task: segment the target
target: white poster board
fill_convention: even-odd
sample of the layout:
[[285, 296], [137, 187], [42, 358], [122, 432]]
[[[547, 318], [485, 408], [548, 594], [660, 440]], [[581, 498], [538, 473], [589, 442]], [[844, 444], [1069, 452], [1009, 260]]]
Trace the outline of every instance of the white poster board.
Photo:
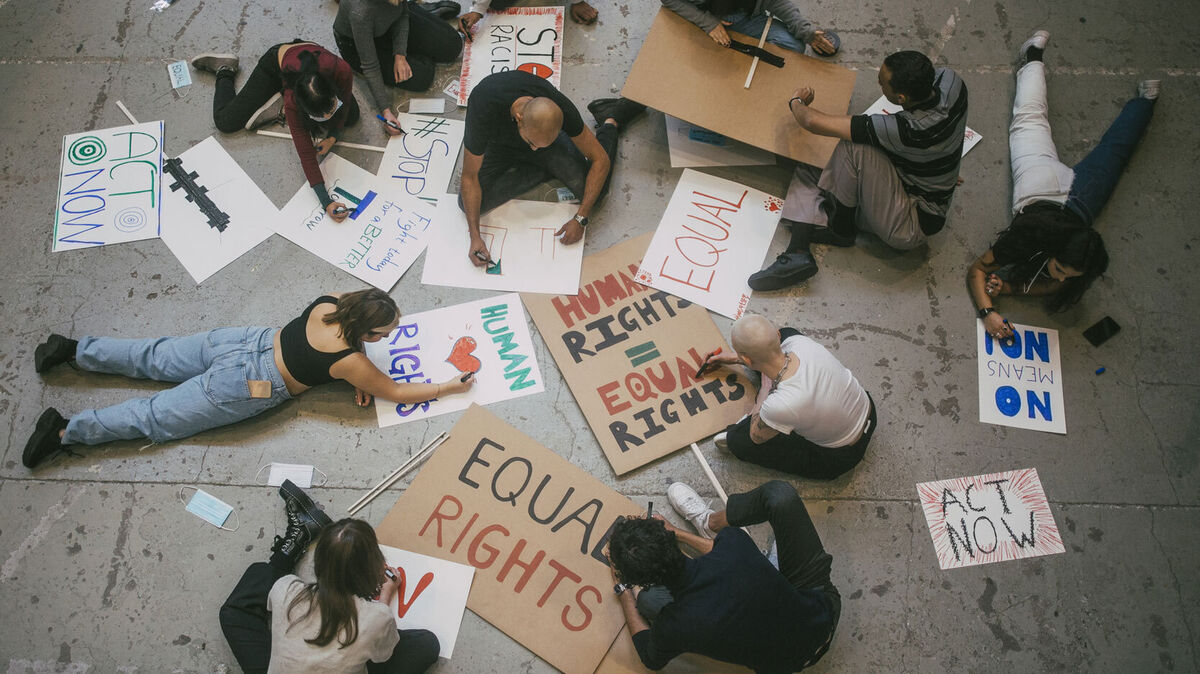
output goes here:
[[500, 12], [488, 11], [473, 29], [473, 41], [464, 43], [463, 62], [460, 78], [457, 105], [465, 106], [475, 85], [489, 74], [514, 70], [522, 70], [546, 79], [556, 88], [560, 88], [562, 61], [562, 41], [564, 18], [564, 7], [513, 7]]
[[774, 154], [766, 150], [754, 147], [689, 123], [669, 115], [664, 115], [666, 125], [668, 146], [671, 166], [676, 168], [720, 166], [772, 165], [776, 163]]
[[175, 158], [165, 160], [161, 238], [175, 256], [198, 284], [273, 234], [266, 225], [279, 216], [279, 211], [215, 138], [211, 136]]
[[439, 656], [448, 659], [452, 656], [475, 571], [474, 567], [384, 545], [379, 545], [388, 566], [397, 568], [401, 582], [399, 591], [389, 604], [398, 629], [427, 629], [438, 637], [440, 647]]
[[64, 136], [59, 178], [53, 242], [54, 252], [155, 238], [160, 235], [163, 122], [157, 121], [73, 134]]
[[635, 280], [705, 307], [720, 314], [736, 319], [744, 314], [752, 291], [747, 283], [748, 276], [759, 271], [779, 220], [783, 204], [782, 199], [731, 181], [686, 169], [682, 175], [644, 257]]
[[331, 152], [321, 166], [327, 191], [332, 199], [346, 204], [355, 210], [342, 222], [337, 223], [325, 213], [312, 189], [305, 183], [282, 210], [272, 225], [277, 233], [350, 274], [382, 290], [389, 291], [425, 248], [434, 211], [431, 205], [391, 187], [375, 176]]
[[[901, 110], [901, 106], [891, 103], [883, 95], [861, 114], [869, 115], [878, 114], [895, 114]], [[964, 132], [964, 143], [961, 156], [963, 156], [982, 140], [982, 136], [967, 126]]]
[[470, 371], [476, 372], [476, 382], [469, 391], [421, 403], [400, 404], [375, 398], [375, 407], [380, 428], [466, 409], [473, 403], [483, 405], [541, 392], [544, 388], [523, 307], [516, 293], [404, 316], [397, 329], [383, 341], [364, 344], [365, 353], [378, 368], [397, 382], [440, 383]]
[[1001, 473], [921, 483], [916, 486], [937, 555], [941, 570], [1066, 552], [1036, 469], [1024, 469]]
[[1013, 339], [995, 339], [984, 329], [983, 321], [977, 319], [978, 376], [979, 384], [979, 417], [981, 422], [1065, 434], [1065, 408], [1062, 390], [1062, 369], [1058, 332], [1052, 329], [1013, 324]]
[[439, 197], [447, 192], [460, 152], [465, 130], [465, 122], [434, 116], [403, 113], [396, 115], [406, 133], [390, 138], [377, 172], [379, 177], [401, 188], [404, 192], [436, 206]]
[[422, 279], [425, 284], [493, 290], [575, 295], [578, 291], [585, 239], [571, 245], [565, 245], [554, 235], [578, 210], [578, 206], [568, 203], [512, 200], [484, 214], [480, 222], [480, 233], [493, 261], [499, 262], [499, 269], [475, 266], [468, 256], [470, 237], [465, 215], [459, 207], [456, 195], [447, 195], [439, 201], [436, 216], [436, 226], [431, 234]]

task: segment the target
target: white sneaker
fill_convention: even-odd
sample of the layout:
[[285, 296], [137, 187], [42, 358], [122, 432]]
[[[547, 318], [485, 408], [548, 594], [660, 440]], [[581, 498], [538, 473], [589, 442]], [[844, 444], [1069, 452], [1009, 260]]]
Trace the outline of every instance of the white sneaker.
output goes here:
[[1028, 63], [1027, 54], [1028, 49], [1033, 48], [1044, 50], [1048, 42], [1050, 35], [1048, 31], [1044, 30], [1038, 30], [1020, 46], [1018, 51], [1021, 65]]
[[720, 432], [713, 437], [714, 446], [719, 450], [724, 451], [729, 451], [728, 449], [727, 432]]
[[251, 131], [266, 125], [279, 122], [282, 118], [284, 105], [281, 93], [276, 93], [262, 106], [251, 115], [244, 128], [249, 131]]
[[1161, 80], [1142, 80], [1138, 86], [1138, 96], [1152, 101], [1157, 99], [1159, 95], [1161, 86]]
[[708, 526], [709, 518], [715, 511], [710, 508], [705, 500], [691, 487], [681, 482], [675, 482], [668, 487], [667, 496], [670, 503], [677, 513], [691, 522], [701, 536], [710, 539], [715, 538], [715, 533]]

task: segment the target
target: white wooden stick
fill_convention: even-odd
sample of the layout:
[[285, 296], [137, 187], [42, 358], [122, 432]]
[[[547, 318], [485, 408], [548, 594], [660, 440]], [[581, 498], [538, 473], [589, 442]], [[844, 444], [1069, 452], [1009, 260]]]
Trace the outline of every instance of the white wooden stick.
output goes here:
[[[351, 149], [356, 149], [384, 153], [387, 148], [341, 141], [336, 141], [335, 146]], [[255, 132], [260, 135], [276, 138], [291, 139], [291, 134], [278, 132], [262, 130]]]
[[444, 431], [403, 464], [390, 475], [378, 484], [351, 506], [347, 511], [349, 515], [353, 515], [376, 498], [413, 468], [430, 455], [444, 440], [448, 439], [448, 434]]
[[[773, 17], [768, 11], [766, 23], [758, 44], [758, 48], [761, 49], [764, 47], [765, 41], [773, 20]], [[760, 59], [757, 55], [753, 59], [752, 64], [743, 87], [747, 90], [751, 85], [752, 80]]]
[[706, 476], [723, 502], [728, 501], [728, 496], [718, 481], [709, 464], [696, 443], [692, 443], [691, 446], [692, 451], [699, 462]]
[[134, 117], [127, 107], [119, 100], [117, 100], [116, 104], [121, 111], [129, 120], [133, 124], [139, 124], [138, 120]]

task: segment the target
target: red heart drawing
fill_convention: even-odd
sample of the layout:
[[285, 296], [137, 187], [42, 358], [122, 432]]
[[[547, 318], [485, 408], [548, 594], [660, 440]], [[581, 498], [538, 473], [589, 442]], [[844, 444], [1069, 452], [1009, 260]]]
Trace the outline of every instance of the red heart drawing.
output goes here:
[[768, 197], [768, 199], [764, 205], [766, 211], [771, 212], [776, 212], [781, 210], [783, 204], [782, 200], [775, 197]]
[[455, 343], [446, 361], [448, 362], [461, 372], [478, 372], [481, 368], [481, 361], [476, 357], [470, 354], [476, 349], [476, 342], [471, 336], [466, 336], [458, 339]]

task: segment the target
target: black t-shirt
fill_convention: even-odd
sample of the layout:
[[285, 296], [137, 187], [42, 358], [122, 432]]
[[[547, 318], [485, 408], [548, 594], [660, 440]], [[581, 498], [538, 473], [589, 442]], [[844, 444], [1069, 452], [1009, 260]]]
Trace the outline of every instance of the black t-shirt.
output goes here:
[[687, 561], [680, 581], [670, 588], [674, 601], [662, 609], [650, 628], [633, 635], [634, 644], [644, 665], [651, 669], [661, 669], [673, 658], [685, 652], [694, 652], [719, 660], [744, 665], [760, 672], [793, 672], [798, 670], [827, 639], [833, 618], [829, 601], [821, 589], [797, 590], [767, 560], [743, 530], [729, 526], [717, 534], [712, 553]]
[[507, 71], [487, 76], [476, 85], [469, 96], [464, 141], [466, 149], [476, 155], [484, 155], [490, 143], [518, 147], [529, 147], [518, 133], [516, 122], [512, 119], [511, 108], [514, 101], [522, 96], [545, 97], [555, 102], [563, 112], [563, 131], [570, 137], [578, 136], [584, 129], [583, 119], [574, 104], [545, 79], [523, 71]]

